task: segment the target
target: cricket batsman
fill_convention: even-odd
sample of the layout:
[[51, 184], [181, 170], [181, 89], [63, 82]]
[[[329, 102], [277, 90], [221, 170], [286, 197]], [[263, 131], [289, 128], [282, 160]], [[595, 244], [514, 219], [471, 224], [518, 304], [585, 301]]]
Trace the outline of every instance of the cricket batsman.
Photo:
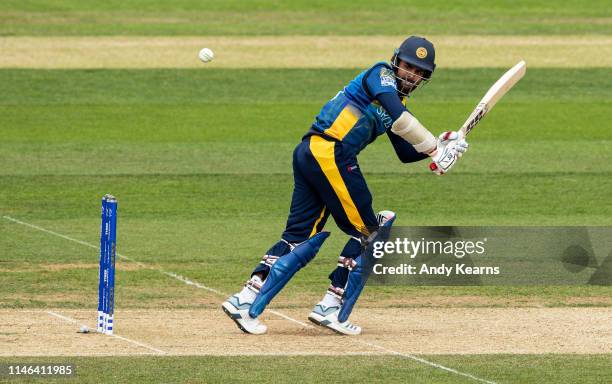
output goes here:
[[410, 36], [395, 50], [390, 62], [379, 62], [361, 73], [324, 105], [311, 127], [293, 153], [294, 187], [288, 221], [280, 240], [267, 251], [240, 292], [228, 298], [221, 307], [242, 331], [252, 334], [264, 334], [268, 328], [257, 319], [268, 304], [297, 272], [313, 259], [329, 233], [322, 230], [329, 216], [333, 217], [337, 225], [349, 238], [339, 257], [336, 268], [329, 276], [331, 283], [322, 300], [314, 306], [308, 318], [313, 322], [341, 334], [356, 335], [361, 333], [361, 328], [349, 322], [348, 318], [365, 284], [367, 272], [361, 256], [368, 241], [372, 241], [381, 227], [390, 227], [395, 218], [395, 213], [386, 210], [375, 214], [372, 207], [372, 197], [358, 163], [356, 155], [379, 136], [386, 133], [400, 161], [407, 163], [430, 159], [429, 169], [438, 176], [448, 172], [467, 149], [469, 144], [456, 132], [444, 132], [437, 138], [406, 109], [408, 96], [421, 85], [429, 81], [435, 69], [435, 52], [433, 44], [425, 38]]

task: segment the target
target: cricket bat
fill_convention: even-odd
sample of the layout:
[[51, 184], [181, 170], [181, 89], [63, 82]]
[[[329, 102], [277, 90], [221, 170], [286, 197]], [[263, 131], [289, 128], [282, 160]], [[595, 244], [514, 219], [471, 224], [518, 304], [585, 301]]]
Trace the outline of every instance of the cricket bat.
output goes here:
[[462, 137], [466, 137], [474, 127], [494, 106], [525, 74], [526, 70], [526, 61], [520, 61], [500, 77], [487, 92], [481, 100], [460, 129], [459, 133]]

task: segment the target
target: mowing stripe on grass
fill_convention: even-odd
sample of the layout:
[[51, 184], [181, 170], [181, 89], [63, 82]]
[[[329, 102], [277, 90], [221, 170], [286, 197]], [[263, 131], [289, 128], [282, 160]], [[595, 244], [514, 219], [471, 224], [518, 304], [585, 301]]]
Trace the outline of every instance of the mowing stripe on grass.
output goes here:
[[[351, 342], [372, 347], [419, 363], [457, 375], [465, 377], [481, 383], [496, 384], [495, 382], [491, 381], [438, 364], [411, 354], [402, 353], [377, 344], [360, 340], [357, 338], [346, 338]], [[129, 258], [123, 255], [117, 254], [118, 257], [136, 263], [140, 266], [155, 270], [167, 276], [172, 277], [188, 285], [207, 290], [225, 298], [229, 295], [222, 292], [191, 280], [183, 277], [173, 272], [169, 272], [159, 267], [148, 266], [131, 258]], [[33, 224], [27, 223], [9, 216], [2, 216], [6, 220], [54, 235], [70, 241], [96, 249], [97, 246], [47, 229]], [[275, 310], [268, 310], [269, 312], [282, 318], [300, 325], [306, 328], [319, 330], [319, 328], [309, 325]], [[60, 315], [60, 318], [77, 323], [76, 320]], [[48, 313], [57, 317], [57, 315], [50, 312]], [[160, 350], [162, 353], [166, 353]]]
[[558, 0], [551, 4], [532, 0], [504, 1], [469, 0], [453, 1], [378, 1], [374, 7], [372, 1], [315, 1], [295, 0], [291, 1], [265, 0], [234, 1], [186, 0], [163, 1], [157, 0], [122, 1], [114, 0], [99, 1], [65, 0], [2, 0], [0, 4], [0, 34], [6, 36], [25, 35], [49, 36], [66, 35], [87, 36], [100, 35], [113, 36], [132, 35], [148, 36], [163, 35], [250, 35], [358, 35], [369, 36], [379, 34], [387, 35], [410, 34], [428, 35], [435, 34], [543, 34], [560, 35], [583, 34], [609, 34], [611, 22], [609, 0], [591, 0], [587, 3], [574, 0]]
[[[203, 68], [362, 68], [381, 60], [387, 61], [395, 48], [402, 42], [405, 36], [316, 36], [256, 37], [248, 36], [226, 37], [192, 37], [0, 37], [0, 68]], [[508, 67], [525, 58], [529, 67], [565, 68], [612, 67], [612, 37], [599, 35], [543, 36], [469, 36], [427, 36], [436, 46], [438, 68]], [[213, 49], [216, 59], [204, 66], [197, 57], [199, 50], [205, 46]]]
[[[167, 354], [167, 352], [157, 348], [153, 347], [141, 342], [131, 339], [115, 334], [109, 335], [110, 336], [127, 342], [146, 349], [150, 350], [159, 354]], [[52, 316], [74, 324], [77, 324], [81, 326], [88, 326], [85, 324], [80, 324], [77, 320], [61, 314], [53, 311], [47, 311], [48, 314]], [[91, 329], [95, 329], [95, 327], [88, 327]]]

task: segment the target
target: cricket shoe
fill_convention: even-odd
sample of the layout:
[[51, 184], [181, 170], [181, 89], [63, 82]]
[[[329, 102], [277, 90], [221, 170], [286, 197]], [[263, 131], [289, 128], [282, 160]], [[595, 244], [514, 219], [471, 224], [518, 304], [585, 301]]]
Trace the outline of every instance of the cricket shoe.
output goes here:
[[347, 321], [341, 323], [338, 319], [338, 315], [340, 311], [340, 306], [335, 306], [327, 307], [317, 303], [308, 317], [310, 321], [316, 324], [330, 329], [340, 334], [347, 335], [359, 335], [361, 332], [361, 327], [355, 325]]
[[222, 305], [223, 310], [236, 324], [243, 332], [257, 335], [266, 333], [267, 327], [256, 318], [252, 318], [248, 313], [252, 303], [248, 302], [241, 303], [239, 299], [238, 295], [233, 295], [226, 300]]

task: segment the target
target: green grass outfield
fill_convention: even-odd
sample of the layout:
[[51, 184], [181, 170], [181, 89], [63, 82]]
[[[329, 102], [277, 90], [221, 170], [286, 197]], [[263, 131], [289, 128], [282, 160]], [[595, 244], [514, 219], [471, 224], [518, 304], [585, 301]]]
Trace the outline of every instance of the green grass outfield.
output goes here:
[[[0, 213], [96, 244], [99, 197], [108, 191], [117, 195], [120, 202], [119, 238], [122, 252], [144, 262], [168, 264], [182, 273], [229, 292], [246, 276], [258, 258], [277, 239], [284, 225], [292, 186], [291, 153], [321, 105], [355, 70], [226, 71], [222, 70], [56, 71], [2, 70], [0, 81], [15, 92], [0, 96], [3, 141], [0, 145]], [[385, 135], [365, 150], [360, 162], [374, 195], [376, 209], [395, 209], [400, 225], [611, 225], [612, 211], [607, 193], [612, 187], [610, 162], [603, 161], [612, 150], [612, 135], [607, 112], [611, 104], [610, 70], [601, 69], [579, 75], [576, 70], [536, 70], [530, 71], [524, 81], [475, 129], [469, 155], [445, 178], [432, 177], [424, 163], [404, 165], [397, 160]], [[74, 261], [75, 253], [60, 250], [80, 247], [2, 220], [0, 245], [5, 250], [3, 269], [21, 271], [5, 276], [10, 283], [0, 286], [0, 307], [46, 306], [45, 293], [79, 291], [95, 282], [96, 275], [87, 270], [64, 270], [42, 275], [52, 286], [34, 283], [41, 275], [36, 263], [95, 262], [95, 254]], [[448, 70], [415, 96], [412, 109], [434, 132], [459, 126], [500, 70]], [[325, 284], [324, 277], [345, 240], [331, 222], [329, 226], [335, 233], [315, 262], [287, 289], [297, 295], [311, 283], [317, 296]], [[539, 288], [511, 290], [492, 287], [466, 290], [487, 295], [538, 292]], [[607, 287], [560, 289], [560, 296], [610, 293]], [[73, 307], [87, 305], [90, 298], [83, 294], [81, 298], [57, 304]], [[439, 205], [442, 197], [453, 210], [427, 209]], [[28, 302], [26, 293], [34, 288], [40, 297]], [[229, 86], [240, 87], [240, 97], [233, 97]], [[558, 84], [566, 78], [577, 78], [565, 87]], [[251, 80], [236, 85], [236, 79], [250, 75]], [[146, 271], [129, 272], [146, 280]], [[127, 302], [142, 307], [136, 296]]]
[[[99, 204], [104, 192], [119, 197], [118, 252], [150, 266], [177, 273], [226, 293], [237, 290], [259, 258], [278, 238], [285, 223], [292, 185], [291, 153], [323, 104], [360, 69], [203, 69], [63, 70], [0, 69], [0, 216], [0, 310], [90, 309], [94, 318], [97, 277], [97, 250], [14, 222], [18, 220], [95, 245], [99, 240]], [[398, 213], [398, 225], [612, 225], [612, 121], [612, 68], [529, 68], [526, 76], [473, 131], [470, 152], [447, 177], [432, 176], [424, 163], [404, 165], [397, 161], [385, 135], [365, 150], [359, 161], [374, 196], [375, 209], [392, 209]], [[337, 35], [464, 34], [529, 35], [610, 34], [611, 9], [606, 2], [559, 1], [552, 5], [530, 1], [442, 1], [425, 6], [396, 1], [372, 6], [370, 2], [291, 2], [251, 1], [246, 9], [241, 2], [158, 2], [8, 1], [0, 2], [0, 36], [36, 36]], [[281, 381], [358, 382], [470, 383], [476, 381], [396, 356], [293, 356], [255, 357], [187, 356], [55, 357], [0, 357], [0, 362], [75, 361], [79, 382], [182, 382], [277, 382]], [[612, 287], [368, 287], [360, 308], [435, 306], [446, 307], [553, 307], [612, 306]], [[612, 355], [553, 354], [535, 355], [426, 355], [420, 357], [497, 383], [598, 383], [611, 375]], [[432, 82], [415, 94], [409, 108], [434, 132], [458, 128], [502, 70], [498, 68], [438, 69]], [[118, 311], [137, 309], [212, 309], [222, 300], [134, 263], [120, 259], [117, 293]], [[317, 258], [292, 281], [275, 302], [276, 309], [309, 307], [326, 290], [326, 277], [346, 239], [330, 220], [327, 227], [334, 233]], [[0, 329], [0, 345], [10, 348], [13, 335]], [[368, 23], [348, 21], [367, 16]], [[270, 366], [282, 367], [270, 377]], [[442, 202], [453, 209], [440, 209]]]
[[[468, 378], [441, 371], [396, 357], [382, 356], [346, 356], [342, 357], [300, 356], [279, 358], [267, 356], [255, 358], [202, 356], [204, 357], [166, 357], [63, 358], [62, 362], [77, 365], [75, 378], [54, 380], [45, 378], [43, 382], [63, 382], [98, 383], [105, 380], [116, 383], [137, 383], [162, 382], [166, 383], [203, 382], [209, 383], [246, 382], [276, 383], [280, 382], [349, 383], [361, 382], [382, 383], [409, 383], [422, 384], [435, 382], [441, 384], [459, 384], [475, 382]], [[612, 358], [608, 355], [479, 355], [475, 356], [423, 356], [449, 366], [462, 367], [476, 375], [500, 382], [515, 382], [525, 384], [533, 384], [557, 382], [560, 376], [567, 383], [601, 383], [601, 378], [612, 375]], [[57, 359], [31, 358], [28, 363], [57, 362]], [[43, 381], [40, 379], [20, 379], [7, 381], [19, 383]], [[0, 364], [16, 363], [14, 358], [0, 358]], [[341, 370], [338, 366], [351, 368]], [[262, 365], [268, 369], [262, 370]]]
[[513, 1], [505, 0], [492, 2], [483, 0], [435, 1], [424, 3], [396, 0], [374, 3], [365, 0], [353, 1], [309, 1], [305, 0], [291, 1], [258, 0], [252, 1], [212, 1], [182, 0], [169, 3], [153, 0], [124, 1], [116, 0], [102, 2], [71, 0], [58, 1], [48, 0], [5, 0], [0, 5], [0, 12], [3, 22], [0, 26], [0, 35], [273, 35], [390, 35], [407, 33], [407, 27], [412, 33], [427, 34], [496, 34], [509, 35], [532, 34], [610, 34], [610, 22], [611, 10], [606, 0], [589, 1], [565, 0], [552, 3], [527, 0]]

